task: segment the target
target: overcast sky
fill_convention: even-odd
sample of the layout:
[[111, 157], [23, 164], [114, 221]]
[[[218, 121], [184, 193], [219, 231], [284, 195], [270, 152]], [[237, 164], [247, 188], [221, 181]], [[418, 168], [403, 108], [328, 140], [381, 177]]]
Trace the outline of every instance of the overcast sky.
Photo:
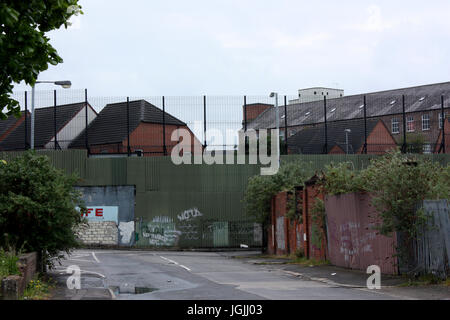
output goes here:
[[[84, 14], [73, 19], [73, 25], [67, 30], [62, 28], [49, 34], [52, 43], [64, 60], [63, 64], [52, 66], [40, 75], [41, 80], [71, 79], [74, 89], [88, 88], [91, 95], [104, 96], [166, 96], [266, 94], [276, 90], [282, 94], [295, 95], [298, 89], [315, 86], [338, 87], [344, 89], [346, 95], [432, 83], [450, 81], [450, 4], [449, 0], [419, 1], [369, 1], [343, 0], [339, 1], [261, 0], [176, 0], [168, 1], [130, 0], [80, 0]], [[16, 85], [17, 90], [30, 89], [23, 85]], [[40, 89], [54, 89], [48, 85], [40, 85]]]

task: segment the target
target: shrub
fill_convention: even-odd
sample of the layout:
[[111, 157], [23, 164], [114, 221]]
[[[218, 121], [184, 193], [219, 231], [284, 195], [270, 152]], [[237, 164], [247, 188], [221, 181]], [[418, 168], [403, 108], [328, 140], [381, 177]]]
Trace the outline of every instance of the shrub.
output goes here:
[[[410, 238], [414, 237], [419, 229], [425, 223], [425, 217], [421, 211], [416, 209], [417, 204], [424, 199], [436, 199], [445, 197], [448, 192], [450, 180], [444, 181], [442, 176], [449, 170], [441, 167], [438, 163], [434, 163], [421, 157], [403, 154], [398, 151], [394, 151], [389, 153], [382, 157], [373, 160], [367, 169], [363, 171], [361, 177], [365, 181], [367, 190], [373, 194], [373, 204], [381, 216], [383, 222], [380, 229], [381, 233], [386, 235], [396, 231], [403, 232]], [[435, 187], [438, 185], [439, 189]]]
[[[244, 197], [243, 201], [245, 205], [245, 209], [246, 213], [254, 218], [257, 222], [264, 223], [268, 222], [270, 217], [271, 205], [271, 200], [277, 193], [285, 191], [290, 192], [294, 192], [296, 186], [302, 186], [306, 180], [312, 176], [313, 174], [312, 164], [299, 161], [285, 163], [281, 166], [277, 174], [270, 176], [255, 176], [250, 178]], [[296, 197], [290, 196], [288, 203], [288, 218], [298, 218], [298, 216], [294, 217], [295, 207], [294, 201]]]
[[360, 175], [360, 173], [353, 169], [353, 164], [350, 162], [344, 162], [336, 164], [332, 164], [325, 166], [325, 172], [321, 180], [323, 190], [328, 194], [332, 195], [336, 195], [355, 192], [360, 192], [365, 190], [364, 182]]
[[[44, 263], [49, 263], [49, 258], [57, 256], [61, 250], [68, 252], [73, 248], [78, 247], [78, 242], [73, 230], [82, 223], [82, 218], [76, 207], [80, 202], [80, 195], [73, 187], [78, 178], [74, 175], [68, 176], [61, 171], [53, 167], [47, 157], [38, 155], [34, 152], [29, 151], [11, 161], [5, 165], [0, 165], [0, 247], [11, 245], [16, 248], [21, 248], [28, 252], [35, 251], [41, 254]], [[2, 235], [8, 234], [8, 239]]]

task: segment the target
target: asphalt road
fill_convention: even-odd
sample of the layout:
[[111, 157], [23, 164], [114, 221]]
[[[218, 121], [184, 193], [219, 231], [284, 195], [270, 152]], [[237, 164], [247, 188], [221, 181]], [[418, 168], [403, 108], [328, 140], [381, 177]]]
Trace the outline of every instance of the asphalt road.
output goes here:
[[[83, 293], [90, 292], [84, 299], [106, 299], [105, 292], [110, 292], [115, 299], [164, 300], [258, 300], [262, 299], [281, 300], [336, 299], [366, 300], [384, 299], [397, 299], [401, 297], [373, 290], [358, 288], [345, 288], [297, 278], [274, 266], [248, 264], [240, 259], [232, 259], [231, 256], [237, 254], [228, 252], [194, 252], [148, 251], [80, 250], [67, 257], [54, 272], [54, 276], [63, 288], [68, 277], [66, 267], [76, 265], [81, 269], [81, 288], [78, 292], [79, 298], [83, 299]], [[70, 297], [72, 291], [68, 294], [67, 299], [74, 299], [75, 293]]]

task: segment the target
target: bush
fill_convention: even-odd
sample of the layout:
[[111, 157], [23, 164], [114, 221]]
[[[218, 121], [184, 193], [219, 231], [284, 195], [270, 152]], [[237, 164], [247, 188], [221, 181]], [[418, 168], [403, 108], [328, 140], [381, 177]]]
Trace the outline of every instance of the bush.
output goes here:
[[364, 182], [360, 175], [357, 171], [353, 169], [353, 163], [349, 162], [343, 162], [336, 164], [332, 164], [325, 166], [325, 173], [321, 180], [323, 189], [327, 194], [334, 195], [357, 192], [361, 192], [365, 190]]
[[43, 262], [48, 264], [50, 257], [58, 256], [60, 251], [68, 252], [73, 248], [78, 247], [77, 239], [73, 230], [83, 222], [82, 218], [76, 207], [80, 202], [80, 194], [74, 190], [73, 186], [77, 180], [76, 175], [68, 176], [61, 171], [53, 167], [47, 157], [38, 155], [34, 152], [29, 151], [5, 165], [0, 165], [0, 247], [11, 245], [15, 248], [22, 248], [27, 252], [35, 251], [42, 255]]
[[417, 203], [425, 199], [448, 199], [450, 194], [450, 166], [445, 167], [427, 160], [422, 157], [409, 154], [402, 154], [398, 149], [372, 160], [367, 169], [358, 172], [352, 169], [348, 163], [341, 163], [337, 165], [327, 166], [322, 183], [326, 193], [333, 195], [355, 192], [370, 192], [373, 196], [372, 202], [382, 218], [382, 223], [379, 227], [381, 234], [388, 235], [394, 231], [403, 232], [410, 238], [414, 237], [425, 221], [425, 217], [420, 210], [416, 210]]
[[[295, 192], [295, 187], [304, 185], [304, 181], [310, 178], [313, 174], [312, 164], [299, 161], [287, 163], [281, 166], [277, 174], [270, 176], [255, 176], [250, 178], [243, 200], [244, 201], [246, 213], [254, 218], [257, 222], [265, 224], [269, 221], [271, 209], [271, 200], [277, 193], [285, 191], [290, 192]], [[294, 217], [295, 209], [294, 201], [295, 197], [291, 196], [288, 205], [288, 218], [298, 218], [299, 215]]]
[[419, 229], [425, 222], [425, 215], [420, 211], [415, 210], [419, 202], [425, 199], [434, 199], [445, 198], [448, 194], [448, 190], [450, 186], [450, 180], [443, 181], [443, 174], [449, 171], [438, 164], [417, 156], [403, 154], [398, 151], [388, 153], [384, 156], [373, 160], [368, 168], [362, 172], [361, 176], [366, 184], [366, 190], [373, 194], [373, 204], [382, 217], [383, 222], [380, 229], [382, 234], [387, 235], [395, 231], [403, 232], [410, 238], [414, 237]]

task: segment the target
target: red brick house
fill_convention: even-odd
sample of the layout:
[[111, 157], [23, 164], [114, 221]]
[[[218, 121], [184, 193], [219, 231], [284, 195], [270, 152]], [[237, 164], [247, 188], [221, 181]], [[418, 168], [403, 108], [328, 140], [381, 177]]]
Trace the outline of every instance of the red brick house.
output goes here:
[[[295, 134], [287, 138], [288, 149], [288, 153], [293, 154], [297, 153], [308, 154], [319, 154], [323, 153], [334, 154], [358, 154], [362, 153], [364, 146], [364, 119], [357, 119], [355, 120], [346, 120], [327, 123], [327, 146], [325, 146], [325, 128], [324, 124], [319, 124], [314, 126], [304, 127]], [[367, 119], [367, 154], [381, 154], [393, 148], [397, 147], [397, 143], [390, 133], [384, 122], [379, 119]]]
[[[441, 83], [391, 90], [346, 96], [326, 100], [326, 119], [328, 127], [332, 123], [349, 120], [364, 119], [364, 98], [366, 98], [366, 111], [367, 119], [374, 119], [381, 120], [390, 133], [397, 145], [403, 144], [404, 128], [406, 128], [407, 140], [411, 137], [423, 141], [423, 153], [430, 153], [436, 150], [438, 138], [442, 131], [441, 96], [444, 96], [444, 114], [450, 114], [450, 82]], [[323, 125], [325, 121], [324, 114], [324, 100], [296, 103], [286, 105], [286, 115], [284, 105], [279, 108], [280, 126], [280, 135], [285, 137], [285, 120], [287, 124], [287, 137], [293, 136], [298, 132], [312, 126]], [[276, 127], [275, 107], [269, 105], [267, 108], [253, 108], [251, 112], [251, 117], [247, 119], [247, 129], [272, 129]], [[388, 138], [383, 135], [377, 139], [374, 134], [371, 138], [376, 148]], [[405, 124], [403, 117], [403, 95], [405, 99]], [[324, 146], [314, 151], [320, 153]], [[371, 147], [368, 140], [368, 152]], [[251, 108], [247, 107], [247, 115]], [[380, 127], [376, 130], [384, 131]], [[255, 117], [257, 112], [261, 113]], [[378, 152], [376, 149], [371, 152]]]
[[[85, 127], [86, 115], [86, 104], [82, 102], [67, 104], [54, 106], [35, 109], [35, 126], [34, 139], [35, 149], [56, 149], [66, 149], [73, 139], [79, 135]], [[31, 143], [31, 117], [29, 112], [25, 123], [25, 113], [22, 111], [22, 117], [18, 119], [12, 116], [5, 121], [7, 122], [0, 121], [0, 133], [2, 127], [9, 127], [0, 136], [0, 151], [8, 151], [28, 149]], [[88, 119], [88, 123], [93, 121], [97, 114], [93, 108], [89, 104], [87, 105]]]
[[[450, 153], [450, 116], [446, 116], [443, 124], [444, 126], [444, 133], [445, 141], [444, 139], [445, 145], [445, 153]], [[434, 152], [437, 153], [443, 153], [443, 150], [441, 150], [443, 144], [442, 143], [442, 131], [441, 131], [435, 145], [435, 149]]]
[[[147, 156], [155, 156], [170, 155], [173, 148], [179, 142], [171, 140], [172, 133], [177, 129], [187, 129], [191, 135], [191, 147], [193, 154], [195, 145], [203, 151], [203, 147], [201, 143], [195, 136], [185, 123], [166, 112], [164, 116], [162, 110], [144, 100], [129, 101], [129, 130], [130, 152], [136, 154]], [[106, 105], [87, 129], [87, 133], [89, 150], [90, 154], [128, 154], [127, 115], [127, 102], [121, 102]], [[69, 148], [86, 148], [85, 139], [86, 129], [70, 144]]]
[[4, 120], [0, 120], [0, 142], [3, 140], [13, 131], [25, 120], [25, 112], [23, 111], [22, 110], [20, 118], [16, 118], [16, 117], [12, 115], [8, 117], [8, 118]]

